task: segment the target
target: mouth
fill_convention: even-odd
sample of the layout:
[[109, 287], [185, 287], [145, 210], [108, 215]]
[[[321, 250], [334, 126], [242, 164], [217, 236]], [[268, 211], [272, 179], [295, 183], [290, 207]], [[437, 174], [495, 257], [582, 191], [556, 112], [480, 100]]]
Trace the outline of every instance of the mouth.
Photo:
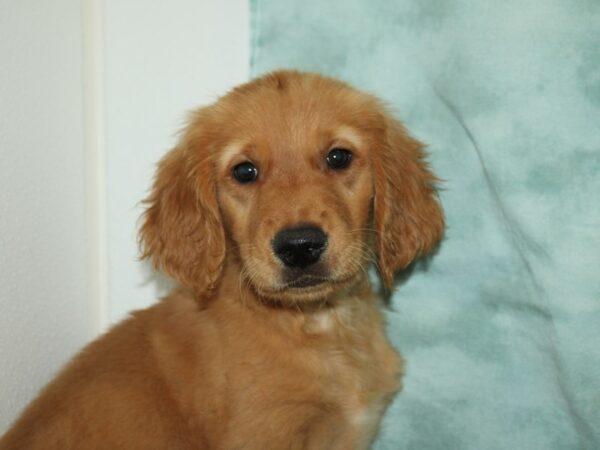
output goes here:
[[326, 282], [331, 281], [329, 278], [321, 276], [309, 275], [302, 275], [288, 282], [284, 285], [283, 284], [282, 289], [299, 289], [317, 286]]
[[336, 278], [322, 276], [310, 275], [305, 274], [286, 282], [286, 283], [268, 287], [255, 285], [256, 292], [262, 297], [280, 304], [291, 304], [319, 302], [336, 295], [334, 294], [357, 280], [357, 275], [353, 274], [346, 277]]

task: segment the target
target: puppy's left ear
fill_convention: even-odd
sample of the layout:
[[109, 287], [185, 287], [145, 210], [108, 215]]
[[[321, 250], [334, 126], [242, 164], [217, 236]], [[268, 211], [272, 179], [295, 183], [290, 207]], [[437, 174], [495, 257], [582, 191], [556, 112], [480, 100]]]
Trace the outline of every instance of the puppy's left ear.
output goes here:
[[184, 285], [191, 288], [199, 295], [209, 295], [217, 286], [221, 275], [225, 253], [225, 243], [224, 232], [217, 202], [209, 139], [197, 132], [201, 127], [198, 123], [191, 123], [177, 147], [169, 152], [159, 164], [152, 192], [145, 202], [148, 206], [143, 217], [144, 222], [140, 231], [140, 245], [143, 258], [150, 258], [156, 268], [161, 269]]
[[384, 137], [377, 156], [374, 161], [375, 187], [374, 219], [376, 232], [376, 247], [380, 275], [386, 288], [391, 289], [393, 285], [394, 273], [406, 267], [417, 257], [428, 253], [442, 237], [444, 226], [443, 212], [437, 198], [435, 188], [436, 178], [429, 169], [426, 163], [422, 144], [408, 135], [403, 126], [396, 120], [386, 114], [384, 118]]

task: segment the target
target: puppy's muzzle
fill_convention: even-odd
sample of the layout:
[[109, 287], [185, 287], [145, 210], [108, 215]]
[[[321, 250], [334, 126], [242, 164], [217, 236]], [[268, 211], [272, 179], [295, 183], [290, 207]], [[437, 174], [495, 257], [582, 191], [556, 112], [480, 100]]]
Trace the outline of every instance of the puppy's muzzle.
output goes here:
[[290, 269], [305, 269], [317, 263], [327, 246], [327, 236], [320, 228], [313, 226], [300, 226], [302, 227], [287, 228], [282, 230], [277, 233], [272, 243], [272, 247], [275, 254], [286, 267]]

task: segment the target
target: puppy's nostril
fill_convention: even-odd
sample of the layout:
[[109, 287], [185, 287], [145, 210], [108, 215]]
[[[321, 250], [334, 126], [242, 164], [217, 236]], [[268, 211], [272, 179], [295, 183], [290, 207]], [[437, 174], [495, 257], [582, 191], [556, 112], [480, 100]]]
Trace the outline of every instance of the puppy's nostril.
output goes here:
[[285, 265], [292, 263], [294, 260], [294, 252], [291, 250], [284, 250], [278, 255], [283, 262], [287, 264]]
[[320, 228], [314, 227], [302, 227], [300, 228], [291, 228], [280, 231], [275, 237], [273, 244], [273, 249], [278, 258], [288, 267], [293, 268], [304, 268], [317, 262], [325, 249], [327, 244], [327, 238], [324, 232]]

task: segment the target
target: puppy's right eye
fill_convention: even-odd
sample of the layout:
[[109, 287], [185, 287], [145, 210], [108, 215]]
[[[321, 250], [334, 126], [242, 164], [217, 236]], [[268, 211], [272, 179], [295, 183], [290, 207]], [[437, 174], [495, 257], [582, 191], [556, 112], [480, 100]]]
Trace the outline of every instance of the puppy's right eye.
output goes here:
[[347, 168], [350, 164], [352, 159], [352, 153], [348, 150], [341, 148], [334, 148], [330, 150], [326, 158], [327, 163], [330, 168], [335, 170], [339, 170]]
[[250, 162], [244, 162], [235, 166], [232, 171], [233, 177], [240, 183], [245, 184], [253, 182], [258, 178], [258, 169]]

